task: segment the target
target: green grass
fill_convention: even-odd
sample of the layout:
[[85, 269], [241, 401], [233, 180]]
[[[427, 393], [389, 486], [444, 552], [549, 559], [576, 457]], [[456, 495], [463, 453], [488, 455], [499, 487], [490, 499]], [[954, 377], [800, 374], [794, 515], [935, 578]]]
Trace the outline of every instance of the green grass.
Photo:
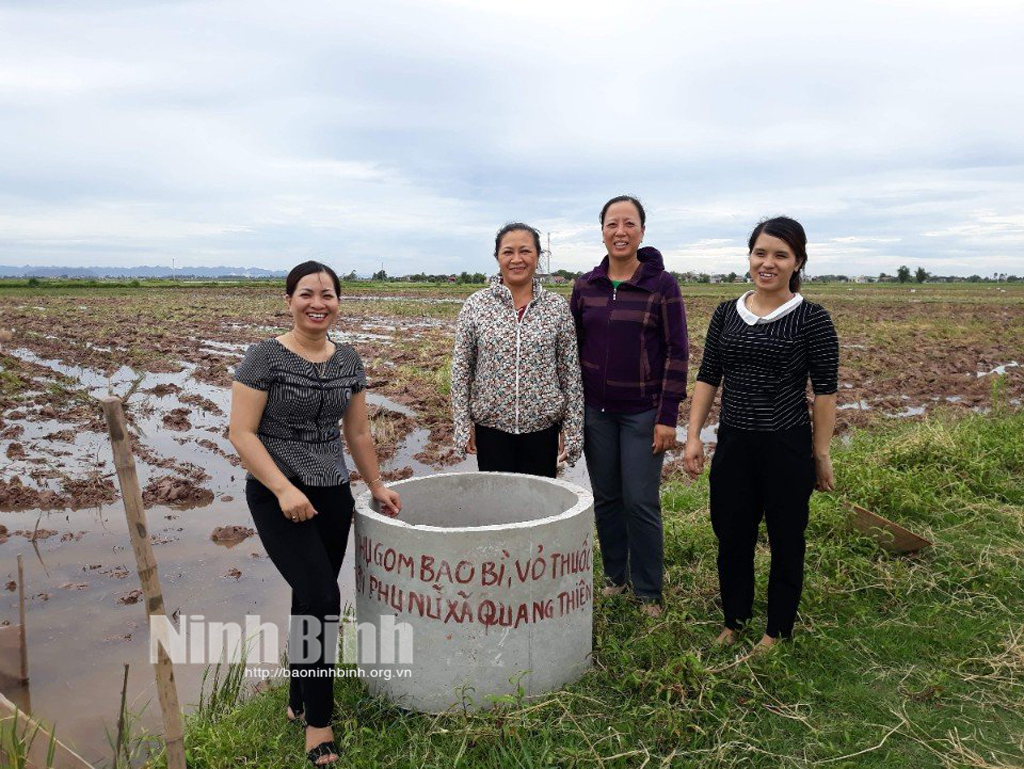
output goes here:
[[[840, 494], [814, 495], [808, 541], [806, 588], [795, 640], [762, 657], [739, 662], [736, 652], [711, 648], [719, 623], [714, 539], [707, 517], [707, 483], [673, 483], [664, 487], [667, 614], [660, 620], [645, 619], [627, 598], [597, 599], [594, 617], [594, 669], [573, 686], [543, 699], [507, 703], [485, 714], [432, 716], [406, 713], [367, 696], [356, 679], [338, 679], [336, 736], [346, 767], [661, 767], [1020, 767], [1024, 760], [1024, 414], [999, 412], [956, 420], [942, 417], [860, 433], [834, 456]], [[277, 687], [250, 697], [212, 720], [201, 714], [189, 720], [186, 742], [192, 767], [303, 766], [301, 733], [284, 723], [285, 688]], [[893, 557], [847, 527], [844, 497], [904, 524], [935, 542], [935, 547], [911, 557]], [[757, 640], [763, 622], [767, 551], [763, 541], [758, 551], [758, 620], [743, 638], [744, 649]]]

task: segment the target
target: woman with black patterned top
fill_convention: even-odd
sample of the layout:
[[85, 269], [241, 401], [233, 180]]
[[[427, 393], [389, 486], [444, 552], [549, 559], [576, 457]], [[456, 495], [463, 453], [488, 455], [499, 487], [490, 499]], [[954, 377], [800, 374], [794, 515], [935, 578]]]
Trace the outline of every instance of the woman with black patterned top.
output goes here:
[[353, 347], [330, 340], [328, 330], [338, 315], [340, 284], [336, 273], [325, 265], [311, 261], [296, 266], [286, 278], [286, 299], [294, 326], [286, 334], [251, 345], [234, 375], [229, 437], [248, 470], [246, 496], [258, 533], [270, 558], [292, 588], [292, 639], [301, 635], [301, 622], [319, 629], [314, 640], [289, 645], [291, 677], [288, 718], [295, 721], [305, 714], [307, 756], [318, 767], [339, 759], [330, 724], [333, 712], [332, 652], [325, 641], [338, 635], [326, 632], [329, 625], [337, 623], [341, 610], [338, 578], [347, 543], [354, 503], [338, 427], [341, 420], [346, 444], [358, 470], [367, 483], [382, 512], [396, 516], [401, 508], [399, 496], [382, 483], [367, 417], [364, 368]]
[[[709, 324], [701, 366], [693, 393], [684, 459], [688, 474], [697, 478], [704, 466], [704, 450], [700, 435], [719, 385], [723, 384], [718, 440], [710, 471], [711, 522], [719, 542], [718, 568], [725, 623], [717, 643], [733, 645], [743, 624], [751, 619], [754, 590], [754, 553], [761, 517], [765, 518], [771, 552], [766, 631], [755, 650], [760, 651], [791, 635], [802, 591], [806, 528], [811, 490], [830, 491], [835, 487], [829, 449], [835, 421], [839, 342], [829, 312], [799, 295], [801, 273], [807, 263], [806, 236], [801, 224], [785, 216], [760, 222], [749, 237], [749, 272], [755, 287], [738, 299], [720, 303]], [[815, 393], [809, 416], [806, 392], [808, 378]]]

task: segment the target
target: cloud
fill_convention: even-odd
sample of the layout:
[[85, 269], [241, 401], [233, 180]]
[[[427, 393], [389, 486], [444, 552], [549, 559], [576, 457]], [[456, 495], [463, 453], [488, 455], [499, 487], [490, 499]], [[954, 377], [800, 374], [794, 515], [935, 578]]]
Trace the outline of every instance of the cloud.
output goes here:
[[278, 267], [313, 253], [346, 269], [415, 272], [427, 269], [490, 270], [493, 232], [506, 220], [525, 220], [550, 233], [555, 266], [584, 269], [604, 255], [596, 215], [605, 199], [626, 190], [641, 195], [650, 213], [646, 242], [659, 246], [675, 269], [700, 269], [745, 258], [745, 236], [760, 217], [785, 212], [803, 221], [819, 250], [812, 263], [829, 272], [876, 272], [906, 262], [932, 270], [1005, 271], [1024, 245], [1017, 213], [1024, 208], [1024, 90], [1024, 54], [1015, 35], [1024, 16], [1020, 3], [903, 2], [847, 8], [804, 1], [771, 6], [749, 0], [709, 6], [643, 1], [630, 7], [578, 2], [470, 2], [341, 4], [301, 0], [279, 4], [173, 2], [7, 3], [0, 13], [0, 141], [13, 149], [0, 162], [0, 264], [131, 264], [145, 261]]

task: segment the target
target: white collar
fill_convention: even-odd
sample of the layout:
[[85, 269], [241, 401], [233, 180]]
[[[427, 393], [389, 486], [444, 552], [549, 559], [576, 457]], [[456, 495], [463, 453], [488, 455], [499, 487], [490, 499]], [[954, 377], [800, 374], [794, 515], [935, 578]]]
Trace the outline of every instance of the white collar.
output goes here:
[[795, 293], [793, 297], [767, 315], [762, 317], [755, 314], [747, 308], [745, 303], [747, 298], [755, 292], [751, 290], [745, 293], [737, 299], [736, 306], [737, 312], [747, 325], [763, 324], [772, 322], [791, 313], [803, 300], [801, 294]]

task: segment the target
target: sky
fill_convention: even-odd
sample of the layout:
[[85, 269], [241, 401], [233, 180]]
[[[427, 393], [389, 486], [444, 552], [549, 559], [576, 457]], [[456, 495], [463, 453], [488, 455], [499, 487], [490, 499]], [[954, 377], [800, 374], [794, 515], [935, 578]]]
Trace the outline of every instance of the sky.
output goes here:
[[761, 217], [784, 214], [803, 222], [809, 237], [808, 274], [892, 275], [901, 264], [939, 274], [1024, 273], [1024, 3], [982, 0], [851, 2], [567, 2], [544, 0], [395, 2], [192, 2], [4, 0], [0, 16], [0, 264], [43, 266], [225, 266], [287, 269], [306, 258], [325, 261], [341, 272], [494, 272], [493, 234], [505, 221], [522, 220], [551, 235], [552, 269], [587, 270], [604, 256], [598, 215], [605, 200], [622, 192], [640, 196], [649, 214], [644, 243], [661, 249], [669, 270], [744, 273], [747, 235]]

